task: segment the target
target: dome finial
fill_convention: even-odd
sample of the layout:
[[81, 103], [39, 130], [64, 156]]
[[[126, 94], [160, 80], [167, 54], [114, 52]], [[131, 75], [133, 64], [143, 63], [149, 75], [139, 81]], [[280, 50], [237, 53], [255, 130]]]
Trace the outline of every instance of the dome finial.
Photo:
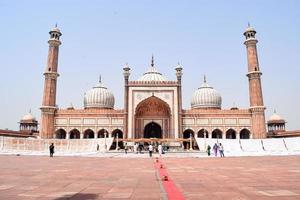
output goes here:
[[57, 23], [56, 21], [55, 28], [57, 28]]
[[99, 76], [99, 83], [103, 82], [102, 81], [101, 78], [101, 73]]
[[206, 75], [204, 73], [204, 83], [208, 82], [206, 80]]
[[276, 114], [276, 109], [274, 107], [274, 114]]
[[151, 66], [152, 67], [154, 67], [154, 57], [152, 53]]
[[250, 27], [250, 22], [248, 22], [248, 27]]

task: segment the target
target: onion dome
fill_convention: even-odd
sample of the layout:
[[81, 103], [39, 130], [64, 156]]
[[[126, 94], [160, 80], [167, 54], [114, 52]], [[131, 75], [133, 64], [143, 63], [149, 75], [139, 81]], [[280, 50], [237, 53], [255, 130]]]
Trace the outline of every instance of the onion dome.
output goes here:
[[192, 109], [203, 108], [210, 108], [221, 109], [222, 99], [220, 93], [212, 87], [207, 84], [206, 82], [206, 78], [204, 75], [204, 82], [194, 93], [191, 100], [191, 107]]
[[152, 55], [152, 58], [151, 65], [148, 71], [143, 74], [144, 75], [137, 80], [139, 81], [167, 81], [165, 77], [159, 72], [158, 72], [154, 66], [154, 59]]
[[106, 108], [113, 109], [114, 107], [114, 97], [112, 93], [105, 87], [104, 87], [101, 82], [101, 78], [100, 76], [99, 83], [91, 89], [86, 92], [84, 96], [84, 108]]
[[275, 109], [274, 112], [269, 119], [268, 122], [284, 122], [285, 120], [275, 112], [277, 111]]
[[24, 121], [36, 121], [36, 119], [31, 113], [31, 109], [28, 114], [24, 115], [21, 120]]

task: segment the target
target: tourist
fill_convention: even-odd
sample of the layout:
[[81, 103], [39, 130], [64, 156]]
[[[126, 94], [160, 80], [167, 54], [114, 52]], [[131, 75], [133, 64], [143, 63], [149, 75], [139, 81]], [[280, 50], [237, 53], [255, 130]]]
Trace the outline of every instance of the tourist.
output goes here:
[[99, 151], [99, 144], [97, 144], [97, 151]]
[[222, 144], [220, 142], [219, 146], [219, 150], [221, 158], [222, 157], [224, 157], [224, 148]]
[[211, 146], [209, 144], [207, 147], [207, 153], [209, 157], [211, 153], [210, 154]]
[[136, 142], [134, 145], [134, 151], [137, 155], [138, 151], [138, 144]]
[[153, 147], [151, 143], [148, 147], [149, 152], [149, 156], [152, 157]]
[[159, 156], [163, 155], [162, 154], [163, 149], [161, 144], [159, 144], [158, 147]]
[[217, 153], [219, 149], [219, 147], [217, 143], [215, 143], [213, 147], [214, 153], [216, 157], [217, 155]]
[[124, 149], [125, 150], [125, 154], [127, 154], [128, 148], [126, 143]]
[[50, 147], [49, 145], [50, 157], [53, 157], [54, 151], [54, 143], [51, 143]]

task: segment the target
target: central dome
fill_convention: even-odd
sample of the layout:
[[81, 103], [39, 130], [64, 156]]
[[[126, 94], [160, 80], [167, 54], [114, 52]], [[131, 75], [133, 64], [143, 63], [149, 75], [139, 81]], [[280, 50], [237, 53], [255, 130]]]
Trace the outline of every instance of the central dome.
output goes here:
[[152, 55], [152, 58], [151, 65], [147, 72], [144, 73], [143, 76], [138, 79], [138, 81], [167, 81], [165, 77], [159, 72], [158, 72], [154, 66], [154, 59]]
[[113, 109], [114, 107], [114, 97], [112, 93], [105, 87], [103, 86], [101, 82], [101, 78], [100, 77], [99, 83], [91, 89], [86, 92], [84, 96], [84, 108], [106, 108]]
[[217, 90], [210, 86], [206, 83], [206, 79], [204, 76], [204, 82], [194, 93], [191, 100], [191, 107], [192, 109], [203, 108], [212, 108], [221, 109], [222, 100], [221, 96]]

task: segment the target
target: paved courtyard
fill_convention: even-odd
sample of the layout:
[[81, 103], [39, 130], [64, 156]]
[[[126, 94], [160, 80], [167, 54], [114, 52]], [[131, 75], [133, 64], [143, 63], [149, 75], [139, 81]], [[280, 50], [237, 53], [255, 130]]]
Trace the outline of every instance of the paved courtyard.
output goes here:
[[173, 182], [177, 190], [187, 199], [300, 199], [300, 156], [242, 157], [220, 158], [161, 158], [158, 166], [155, 159], [145, 158], [124, 158], [116, 157], [112, 158], [82, 157], [57, 157], [51, 158], [44, 156], [7, 156], [0, 156], [0, 199], [55, 199], [59, 200], [66, 199], [167, 199], [169, 192], [176, 192], [167, 188], [168, 184], [161, 180], [159, 166], [163, 165], [164, 170], [168, 174], [169, 182]]

